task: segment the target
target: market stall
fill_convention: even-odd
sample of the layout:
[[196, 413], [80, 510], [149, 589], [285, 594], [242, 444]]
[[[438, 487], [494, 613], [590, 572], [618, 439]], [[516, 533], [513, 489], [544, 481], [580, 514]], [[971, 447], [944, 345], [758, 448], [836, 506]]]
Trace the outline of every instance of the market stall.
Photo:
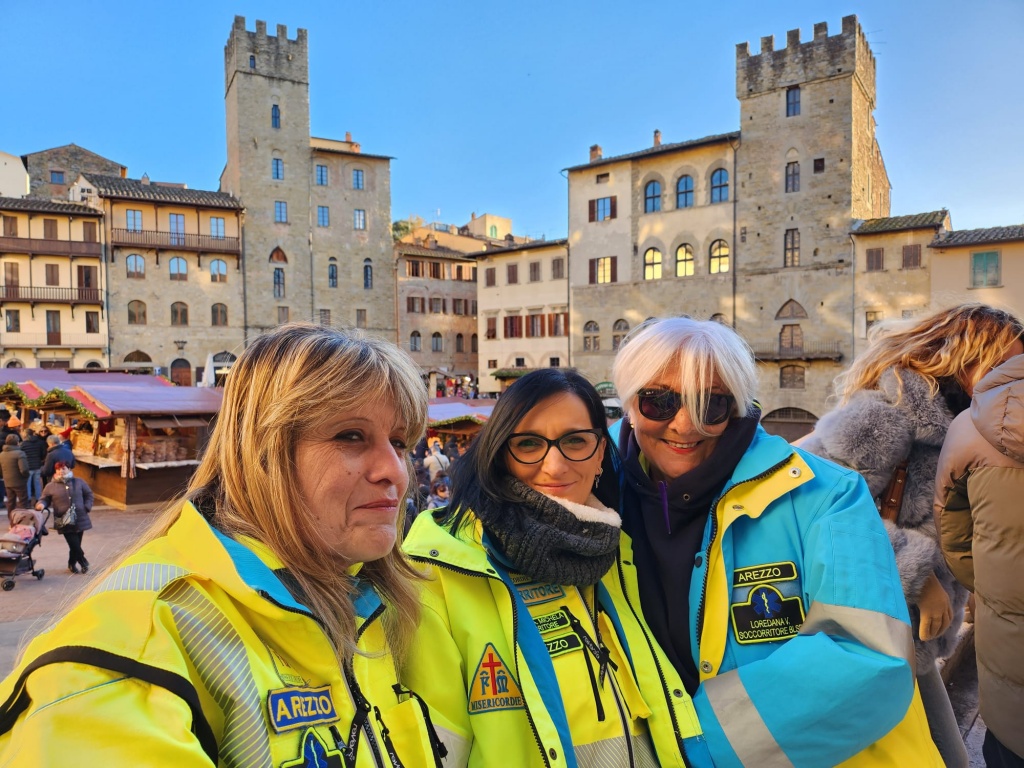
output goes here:
[[108, 504], [124, 508], [131, 505], [156, 504], [181, 494], [194, 470], [209, 433], [210, 423], [220, 408], [221, 389], [178, 387], [161, 377], [106, 373], [73, 374], [41, 369], [9, 369], [6, 383], [0, 386], [0, 398], [13, 413], [16, 409], [27, 426], [33, 417], [70, 440], [77, 462], [76, 473], [90, 484], [95, 494]]
[[495, 404], [494, 400], [469, 400], [461, 398], [433, 398], [428, 403], [428, 438], [436, 437], [443, 440], [451, 436], [461, 439], [468, 439], [476, 434], [489, 417]]

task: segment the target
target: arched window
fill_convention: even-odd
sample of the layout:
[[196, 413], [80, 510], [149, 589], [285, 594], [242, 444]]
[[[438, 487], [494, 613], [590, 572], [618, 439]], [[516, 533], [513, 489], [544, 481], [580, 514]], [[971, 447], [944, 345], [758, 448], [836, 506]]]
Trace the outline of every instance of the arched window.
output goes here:
[[338, 288], [338, 268], [336, 263], [329, 263], [328, 268], [328, 284], [330, 288]]
[[103, 366], [101, 362], [97, 361], [87, 361], [85, 368], [88, 370], [102, 370]]
[[432, 352], [443, 352], [443, 342], [441, 333], [437, 332], [433, 332], [431, 339], [431, 348]]
[[217, 327], [223, 327], [228, 325], [228, 314], [227, 305], [222, 303], [216, 303], [211, 306], [211, 325]]
[[417, 331], [413, 331], [410, 336], [410, 344], [409, 346], [410, 352], [417, 352], [421, 351], [421, 334]]
[[152, 362], [152, 358], [148, 354], [138, 350], [135, 350], [125, 355], [123, 362], [129, 363], [148, 362]]
[[284, 180], [284, 162], [282, 158], [276, 157], [272, 157], [272, 180]]
[[279, 247], [275, 247], [272, 251], [269, 257], [269, 262], [274, 263], [288, 263], [287, 257], [284, 251]]
[[171, 306], [171, 326], [188, 326], [188, 305], [182, 302], [174, 302]]
[[497, 238], [497, 228], [494, 224], [489, 227], [489, 237], [493, 238]]
[[172, 281], [187, 281], [187, 263], [185, 259], [181, 257], [172, 257], [169, 262], [169, 276]]
[[191, 386], [192, 382], [191, 365], [188, 360], [181, 358], [173, 360], [170, 366], [170, 378], [177, 386]]
[[692, 246], [687, 243], [683, 243], [677, 248], [676, 255], [676, 264], [675, 275], [678, 277], [692, 277], [695, 273], [695, 269], [694, 254]]
[[464, 353], [464, 335], [460, 333], [456, 335], [456, 353]]
[[147, 316], [146, 305], [143, 301], [133, 300], [128, 303], [128, 325], [147, 325]]
[[274, 268], [273, 281], [273, 298], [285, 298], [286, 293], [284, 268]]
[[730, 271], [730, 262], [729, 260], [730, 252], [728, 244], [723, 240], [719, 239], [712, 243], [709, 250], [709, 265], [711, 274], [726, 273]]
[[363, 263], [363, 285], [364, 289], [368, 290], [373, 288], [373, 274], [372, 259], [366, 258]]
[[6, 368], [16, 369], [19, 368], [23, 368], [24, 364], [20, 361], [16, 359], [12, 359], [6, 363]]
[[789, 365], [780, 367], [780, 389], [805, 389], [805, 367], [794, 365]]
[[599, 351], [600, 347], [599, 336], [599, 324], [594, 321], [588, 321], [584, 324], [583, 333], [583, 345], [584, 351]]
[[250, 69], [255, 69], [256, 67], [256, 62], [255, 55], [250, 55], [249, 58], [249, 65]]
[[692, 177], [688, 175], [683, 175], [678, 179], [676, 187], [677, 199], [675, 204], [678, 209], [692, 207], [694, 203], [693, 194], [694, 186]]
[[808, 318], [808, 314], [801, 304], [792, 299], [784, 303], [775, 316], [775, 320], [788, 319], [804, 319]]
[[218, 283], [223, 283], [227, 282], [227, 266], [225, 261], [221, 259], [215, 259], [210, 262], [209, 271], [210, 269], [211, 282]]
[[657, 212], [661, 210], [661, 184], [657, 181], [650, 181], [645, 185], [644, 208], [645, 213]]
[[273, 104], [271, 111], [271, 120], [272, 128], [277, 129], [281, 128], [281, 114], [279, 105]]
[[646, 250], [644, 257], [644, 280], [660, 279], [662, 276], [662, 254], [660, 250], [655, 248], [650, 248]]
[[628, 333], [630, 329], [629, 323], [623, 319], [617, 319], [613, 325], [612, 348], [617, 351], [625, 337]]
[[711, 181], [711, 203], [716, 203], [727, 202], [729, 198], [729, 173], [724, 169], [718, 169], [712, 174]]
[[478, 334], [472, 334], [471, 339], [471, 348], [470, 350], [472, 354], [478, 353]]
[[145, 258], [138, 254], [130, 254], [126, 260], [127, 278], [134, 279], [144, 279], [145, 275]]

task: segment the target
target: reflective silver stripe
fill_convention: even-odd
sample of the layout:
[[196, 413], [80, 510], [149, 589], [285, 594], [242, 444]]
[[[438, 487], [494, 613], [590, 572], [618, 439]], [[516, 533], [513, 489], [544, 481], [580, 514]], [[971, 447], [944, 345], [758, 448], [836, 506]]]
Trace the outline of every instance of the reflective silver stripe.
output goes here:
[[915, 650], [911, 625], [877, 611], [818, 602], [813, 603], [799, 632], [802, 636], [819, 633], [846, 638], [885, 655], [905, 660], [914, 671], [915, 665]]
[[181, 581], [171, 587], [163, 597], [171, 609], [185, 653], [196, 668], [199, 679], [216, 702], [224, 716], [223, 734], [220, 743], [220, 763], [231, 768], [272, 768], [268, 729], [261, 708], [261, 696], [252, 674], [245, 646], [234, 627], [218, 607], [188, 581]]
[[92, 590], [93, 594], [116, 590], [127, 591], [151, 591], [158, 592], [175, 579], [186, 575], [189, 571], [178, 566], [162, 564], [142, 563], [119, 568], [111, 573]]
[[702, 685], [714, 713], [732, 748], [742, 764], [762, 768], [793, 768], [793, 765], [776, 741], [754, 705], [740, 679], [738, 670], [733, 670], [704, 681]]
[[650, 738], [644, 733], [636, 736], [630, 736], [633, 750], [633, 763], [630, 762], [625, 736], [619, 736], [584, 745], [573, 745], [577, 764], [589, 768], [621, 768], [627, 766], [638, 768], [657, 768], [659, 764], [654, 754]]

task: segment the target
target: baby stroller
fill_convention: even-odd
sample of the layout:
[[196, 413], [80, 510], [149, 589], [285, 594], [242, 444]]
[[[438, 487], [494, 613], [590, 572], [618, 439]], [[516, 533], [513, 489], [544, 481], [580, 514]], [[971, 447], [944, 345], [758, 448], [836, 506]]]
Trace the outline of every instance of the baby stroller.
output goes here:
[[40, 544], [41, 536], [47, 534], [46, 525], [51, 514], [48, 509], [44, 512], [26, 509], [16, 509], [10, 515], [11, 525], [9, 531], [0, 535], [0, 575], [3, 591], [9, 591], [15, 588], [14, 576], [29, 572], [40, 581], [45, 573], [44, 569], [36, 570], [32, 554], [35, 547]]

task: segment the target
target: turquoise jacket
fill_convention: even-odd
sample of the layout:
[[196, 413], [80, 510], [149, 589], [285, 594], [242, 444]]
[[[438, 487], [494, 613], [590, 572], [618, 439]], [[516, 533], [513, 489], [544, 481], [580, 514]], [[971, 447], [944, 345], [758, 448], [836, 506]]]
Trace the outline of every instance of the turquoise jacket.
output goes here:
[[902, 592], [893, 551], [867, 487], [859, 474], [801, 451], [760, 428], [708, 515], [701, 554], [696, 557], [689, 598], [691, 643], [701, 681], [693, 702], [716, 767], [751, 765], [787, 765], [941, 766], [914, 683], [914, 651], [908, 611]]

